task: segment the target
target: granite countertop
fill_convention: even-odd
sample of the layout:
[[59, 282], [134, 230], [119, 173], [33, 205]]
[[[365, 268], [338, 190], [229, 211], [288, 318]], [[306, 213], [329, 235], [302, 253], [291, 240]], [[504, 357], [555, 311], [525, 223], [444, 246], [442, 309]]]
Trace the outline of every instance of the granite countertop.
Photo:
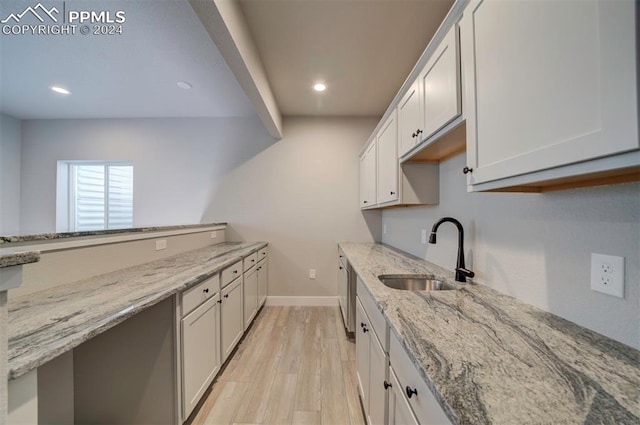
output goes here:
[[[458, 284], [453, 281], [453, 273], [427, 262], [379, 244], [369, 243], [339, 243], [355, 271], [362, 280], [418, 370], [451, 421], [460, 424], [539, 424], [543, 423], [570, 424], [599, 423], [640, 424], [640, 351], [482, 285]], [[376, 276], [383, 274], [404, 274], [430, 274], [456, 285], [457, 291], [412, 292], [391, 289], [383, 285]]]
[[83, 237], [90, 237], [131, 233], [139, 233], [161, 231], [166, 231], [201, 228], [216, 226], [223, 226], [228, 223], [204, 223], [202, 224], [146, 227], [119, 229], [91, 231], [78, 232], [49, 233], [11, 236], [0, 236], [0, 245], [25, 242], [30, 242]]
[[0, 268], [4, 268], [9, 267], [38, 262], [40, 259], [40, 253], [37, 251], [26, 251], [24, 252], [19, 252], [8, 254], [0, 255]]
[[70, 283], [33, 294], [9, 300], [8, 337], [9, 341], [8, 354], [9, 379], [14, 379], [36, 368], [60, 354], [109, 329], [128, 318], [178, 292], [198, 283], [249, 254], [264, 247], [267, 243], [223, 243], [180, 254], [174, 256]]

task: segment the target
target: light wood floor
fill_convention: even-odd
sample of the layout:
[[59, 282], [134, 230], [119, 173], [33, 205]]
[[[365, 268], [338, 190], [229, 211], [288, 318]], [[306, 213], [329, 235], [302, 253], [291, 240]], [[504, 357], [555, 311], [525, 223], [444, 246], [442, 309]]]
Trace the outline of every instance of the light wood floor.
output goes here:
[[283, 424], [360, 425], [364, 424], [358, 397], [355, 370], [355, 343], [346, 338], [339, 309], [335, 307], [264, 307], [224, 370], [217, 378], [211, 391], [193, 419], [192, 425], [209, 424]]

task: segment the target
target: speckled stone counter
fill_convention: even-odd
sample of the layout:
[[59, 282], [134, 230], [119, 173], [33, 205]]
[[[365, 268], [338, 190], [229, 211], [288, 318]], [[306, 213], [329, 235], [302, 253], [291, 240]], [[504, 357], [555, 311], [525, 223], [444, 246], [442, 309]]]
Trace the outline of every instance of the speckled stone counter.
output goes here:
[[[377, 305], [452, 423], [465, 424], [581, 424], [589, 423], [640, 424], [640, 351], [615, 341], [482, 285], [455, 284], [452, 273], [437, 266], [378, 244], [366, 243], [339, 243], [349, 261], [376, 301]], [[412, 292], [392, 289], [383, 285], [377, 277], [383, 274], [430, 274], [456, 285], [460, 289], [455, 291]]]
[[19, 298], [9, 300], [8, 336], [9, 340], [8, 357], [9, 379], [14, 379], [36, 368], [60, 354], [109, 329], [128, 318], [178, 292], [196, 284], [251, 253], [268, 245], [263, 243], [222, 243], [159, 260], [71, 283]]
[[8, 254], [0, 255], [0, 268], [4, 268], [9, 267], [38, 262], [40, 259], [40, 253], [37, 251], [27, 251], [25, 252], [20, 252]]
[[164, 226], [146, 227], [104, 230], [95, 231], [75, 232], [50, 233], [8, 236], [0, 236], [0, 245], [5, 244], [11, 244], [27, 242], [32, 242], [61, 239], [77, 238], [82, 237], [94, 237], [99, 236], [150, 232], [179, 230], [188, 229], [194, 229], [215, 226], [223, 226], [228, 223], [206, 223], [202, 224], [179, 225], [169, 226]]

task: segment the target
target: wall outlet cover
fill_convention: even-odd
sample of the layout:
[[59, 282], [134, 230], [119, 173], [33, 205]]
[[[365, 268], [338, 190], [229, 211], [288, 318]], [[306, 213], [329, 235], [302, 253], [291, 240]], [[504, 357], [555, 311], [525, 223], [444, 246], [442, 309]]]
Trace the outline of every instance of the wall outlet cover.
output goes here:
[[309, 278], [312, 279], [316, 279], [316, 269], [310, 269], [309, 272]]
[[211, 231], [210, 236], [211, 239], [216, 239], [217, 237], [217, 232], [215, 231]]
[[591, 290], [622, 298], [624, 298], [624, 279], [625, 275], [624, 264], [624, 257], [613, 256], [601, 254], [591, 253]]
[[423, 244], [427, 244], [427, 230], [425, 229], [421, 229], [421, 243]]
[[167, 240], [165, 239], [161, 240], [156, 240], [155, 243], [155, 247], [156, 251], [161, 250], [163, 250], [167, 248]]

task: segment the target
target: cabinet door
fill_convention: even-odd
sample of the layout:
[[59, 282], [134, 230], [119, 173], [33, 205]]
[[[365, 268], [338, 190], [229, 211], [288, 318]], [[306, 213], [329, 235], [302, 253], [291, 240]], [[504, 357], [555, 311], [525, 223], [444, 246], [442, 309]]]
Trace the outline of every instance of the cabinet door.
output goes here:
[[417, 144], [422, 126], [420, 106], [420, 80], [416, 79], [412, 86], [398, 104], [398, 156], [401, 157]]
[[358, 298], [356, 298], [356, 329], [355, 333], [356, 343], [356, 366], [359, 389], [365, 413], [368, 417], [369, 413], [369, 362], [371, 326], [368, 322], [366, 315]]
[[268, 271], [267, 260], [265, 259], [258, 264], [258, 271], [257, 269], [258, 277], [258, 307], [261, 307], [265, 302], [267, 297], [268, 287]]
[[387, 396], [387, 392], [384, 385], [388, 368], [388, 364], [386, 354], [380, 343], [373, 332], [369, 336], [370, 342], [370, 351], [369, 366], [370, 370], [369, 409], [369, 425], [383, 425], [387, 423], [386, 416]]
[[377, 142], [378, 143], [377, 150], [377, 203], [381, 204], [398, 200], [399, 196], [398, 181], [397, 131], [397, 121], [395, 111], [384, 124], [378, 135]]
[[360, 181], [361, 203], [361, 207], [365, 208], [377, 205], [376, 204], [376, 160], [377, 156], [376, 145], [376, 141], [374, 139], [361, 158], [360, 171]]
[[389, 381], [388, 394], [389, 404], [388, 425], [417, 425], [419, 424], [412, 411], [403, 393], [403, 390], [391, 366], [389, 369]]
[[257, 271], [254, 267], [250, 272], [245, 274], [244, 279], [244, 329], [248, 328], [256, 314], [258, 305], [258, 276]]
[[221, 339], [222, 343], [221, 350], [221, 359], [223, 363], [226, 360], [243, 334], [244, 328], [243, 305], [243, 291], [242, 278], [240, 278], [222, 290], [221, 307]]
[[182, 352], [183, 419], [187, 418], [212, 381], [220, 366], [220, 340], [219, 329], [220, 313], [218, 300], [220, 296], [216, 295], [181, 320]]
[[467, 135], [467, 165], [474, 170], [467, 176], [470, 185], [516, 176], [638, 149], [638, 131], [636, 43], [636, 1], [593, 1], [565, 2], [472, 0], [465, 10], [460, 25], [465, 94], [465, 108]]
[[421, 83], [421, 108], [423, 116], [424, 129], [419, 139], [423, 140], [429, 137], [461, 114], [460, 71], [460, 65], [458, 43], [458, 26], [454, 25], [449, 31], [427, 63], [419, 78]]

